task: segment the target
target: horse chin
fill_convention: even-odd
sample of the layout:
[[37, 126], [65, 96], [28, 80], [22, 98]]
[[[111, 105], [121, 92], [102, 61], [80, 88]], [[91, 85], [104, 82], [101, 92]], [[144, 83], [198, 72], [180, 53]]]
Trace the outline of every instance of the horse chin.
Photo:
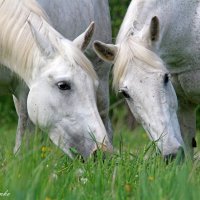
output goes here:
[[[96, 146], [95, 142], [88, 140], [87, 140], [82, 136], [85, 134], [78, 134], [74, 135], [73, 133], [71, 134], [63, 130], [62, 128], [58, 127], [59, 128], [55, 128], [49, 131], [49, 136], [53, 143], [57, 146], [72, 159], [76, 157], [76, 156], [80, 156], [85, 160], [92, 155]], [[70, 136], [73, 135], [75, 136]]]
[[157, 142], [157, 145], [160, 150], [162, 155], [165, 159], [165, 157], [170, 157], [172, 154], [174, 158], [178, 153], [180, 149], [183, 149], [183, 146], [175, 139], [177, 138], [171, 138], [167, 137], [165, 138], [164, 138]]

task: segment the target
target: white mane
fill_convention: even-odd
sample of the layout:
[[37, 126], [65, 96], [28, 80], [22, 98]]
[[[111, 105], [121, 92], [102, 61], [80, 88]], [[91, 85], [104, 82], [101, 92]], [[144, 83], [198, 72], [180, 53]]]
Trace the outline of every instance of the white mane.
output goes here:
[[28, 21], [32, 23], [36, 29], [46, 37], [56, 46], [59, 51], [65, 58], [69, 59], [75, 63], [78, 63], [85, 70], [94, 78], [96, 79], [96, 74], [91, 64], [88, 60], [79, 49], [78, 49], [69, 41], [69, 45], [65, 46], [65, 52], [63, 46], [60, 41], [63, 37], [54, 29], [49, 25], [48, 18], [45, 13], [35, 0], [16, 0], [12, 1], [8, 0], [0, 0], [0, 62], [18, 74], [22, 78], [26, 77], [31, 78], [32, 72], [34, 66], [38, 66], [41, 61], [41, 54], [32, 35], [30, 27]]
[[[117, 91], [118, 89], [120, 79], [124, 76], [128, 66], [130, 62], [134, 63], [134, 59], [138, 59], [149, 65], [149, 68], [158, 70], [162, 70], [167, 71], [163, 63], [159, 56], [158, 56], [150, 49], [148, 49], [148, 44], [144, 44], [146, 41], [141, 41], [137, 38], [136, 33], [141, 33], [143, 27], [147, 19], [152, 19], [148, 14], [153, 7], [157, 9], [157, 4], [158, 0], [132, 0], [130, 4], [124, 19], [117, 37], [116, 43], [119, 47], [118, 55], [115, 57], [117, 58], [114, 65], [113, 72], [113, 86]], [[145, 12], [145, 15], [140, 14]]]
[[152, 69], [159, 71], [162, 70], [166, 71], [166, 68], [165, 68], [163, 63], [159, 56], [158, 56], [152, 51], [148, 49], [141, 44], [137, 42], [135, 42], [133, 37], [134, 36], [130, 35], [121, 43], [120, 44], [118, 54], [116, 57], [117, 58], [114, 65], [113, 72], [113, 86], [117, 91], [118, 89], [120, 79], [124, 76], [128, 67], [129, 63], [134, 62], [134, 59], [138, 59], [149, 65], [149, 68]]

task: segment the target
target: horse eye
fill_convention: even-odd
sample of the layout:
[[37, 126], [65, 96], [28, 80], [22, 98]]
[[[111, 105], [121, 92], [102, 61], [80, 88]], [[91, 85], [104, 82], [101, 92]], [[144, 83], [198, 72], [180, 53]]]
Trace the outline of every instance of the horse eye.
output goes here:
[[123, 93], [122, 94], [126, 99], [130, 99], [131, 98], [127, 91], [123, 90], [119, 92]]
[[164, 77], [164, 84], [166, 85], [169, 81], [169, 74], [165, 74]]
[[60, 81], [62, 82], [58, 82], [57, 85], [60, 90], [71, 90], [71, 86], [70, 83], [69, 83], [65, 81]]

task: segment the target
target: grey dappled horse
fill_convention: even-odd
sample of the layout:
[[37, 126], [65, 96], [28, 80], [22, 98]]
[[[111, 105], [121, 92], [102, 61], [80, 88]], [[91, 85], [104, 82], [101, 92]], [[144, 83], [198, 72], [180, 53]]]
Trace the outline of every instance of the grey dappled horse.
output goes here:
[[[192, 152], [192, 148], [196, 146], [195, 138], [196, 126], [196, 108], [200, 101], [200, 25], [200, 1], [172, 0], [165, 1], [163, 0], [133, 0], [130, 5], [118, 35], [116, 45], [109, 45], [96, 41], [94, 47], [98, 55], [105, 60], [114, 63], [114, 87], [118, 90], [125, 96], [130, 108], [135, 116], [142, 124], [151, 139], [157, 142], [159, 148], [164, 156], [173, 155], [177, 153], [185, 144], [187, 152]], [[184, 140], [184, 145], [181, 136], [181, 132]], [[176, 94], [179, 100], [177, 104]]]
[[[19, 149], [26, 125], [28, 115], [33, 123], [37, 125], [43, 130], [47, 130], [51, 140], [70, 156], [73, 157], [73, 153], [69, 150], [72, 147], [76, 148], [81, 155], [85, 158], [99, 148], [106, 150], [111, 150], [112, 148], [109, 141], [106, 130], [99, 115], [96, 104], [96, 94], [99, 84], [98, 79], [91, 63], [82, 52], [87, 47], [94, 32], [94, 23], [92, 22], [86, 31], [72, 41], [65, 38], [49, 24], [48, 18], [36, 1], [32, 0], [16, 0], [12, 2], [8, 0], [2, 0], [0, 3], [0, 63], [6, 67], [1, 67], [0, 80], [0, 89], [1, 94], [10, 92], [15, 96], [14, 99], [17, 112], [19, 116], [19, 121], [15, 151]], [[15, 74], [21, 78], [25, 82], [21, 84]]]

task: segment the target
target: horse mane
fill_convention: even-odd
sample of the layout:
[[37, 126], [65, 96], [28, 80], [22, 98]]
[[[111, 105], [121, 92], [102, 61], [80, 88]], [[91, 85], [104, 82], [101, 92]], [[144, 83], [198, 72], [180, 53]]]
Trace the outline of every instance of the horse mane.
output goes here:
[[39, 5], [35, 0], [16, 0], [12, 1], [8, 0], [0, 0], [0, 62], [4, 65], [8, 67], [12, 71], [16, 72], [22, 78], [26, 77], [26, 79], [31, 78], [33, 70], [33, 66], [39, 66], [42, 59], [41, 53], [37, 46], [36, 42], [33, 37], [28, 21], [30, 21], [37, 30], [52, 42], [61, 54], [65, 59], [69, 59], [81, 67], [95, 79], [96, 79], [96, 74], [90, 62], [79, 49], [74, 46], [71, 41], [68, 41], [64, 48], [60, 41], [65, 38], [59, 33], [51, 26], [47, 16], [43, 9]]
[[127, 71], [127, 69], [130, 63], [134, 63], [136, 59], [138, 59], [148, 65], [148, 69], [156, 71], [166, 70], [162, 61], [158, 55], [149, 49], [147, 48], [141, 43], [135, 41], [133, 36], [131, 35], [130, 35], [119, 44], [119, 48], [114, 65], [113, 70], [113, 86], [117, 92], [118, 88], [119, 90], [119, 85], [120, 81], [125, 75]]
[[[167, 71], [162, 61], [159, 56], [150, 49], [148, 49], [148, 45], [143, 41], [139, 41], [137, 33], [141, 31], [144, 25], [144, 21], [151, 18], [148, 14], [148, 10], [151, 10], [153, 6], [157, 8], [157, 4], [158, 0], [132, 0], [130, 4], [124, 19], [117, 36], [116, 42], [119, 46], [119, 50], [117, 55], [113, 69], [113, 87], [118, 90], [120, 80], [122, 79], [125, 74], [130, 63], [134, 63], [138, 59], [148, 65], [148, 69], [153, 70], [160, 71], [162, 70]], [[145, 16], [141, 15], [141, 13], [145, 13]]]

